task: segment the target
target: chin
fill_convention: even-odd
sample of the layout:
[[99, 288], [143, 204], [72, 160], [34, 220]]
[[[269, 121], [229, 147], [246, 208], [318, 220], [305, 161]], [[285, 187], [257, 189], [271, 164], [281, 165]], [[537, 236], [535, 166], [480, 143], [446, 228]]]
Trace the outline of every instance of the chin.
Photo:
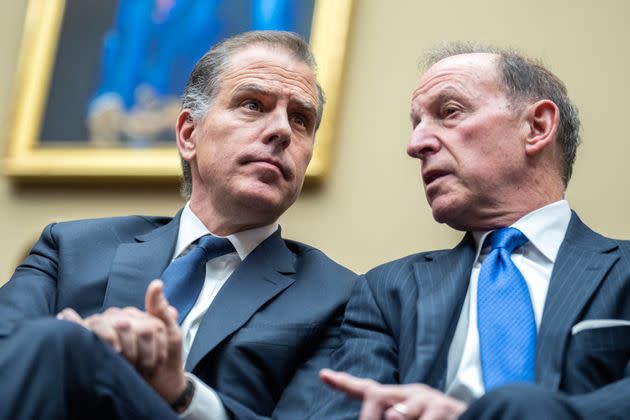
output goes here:
[[469, 212], [467, 206], [450, 200], [444, 200], [436, 199], [431, 204], [433, 218], [439, 223], [443, 223], [448, 225], [453, 229], [465, 231], [467, 226], [466, 219]]
[[250, 209], [254, 209], [259, 212], [274, 215], [276, 219], [294, 202], [290, 201], [288, 204], [284, 193], [278, 189], [268, 185], [266, 187], [248, 188], [244, 190], [239, 194], [241, 203]]

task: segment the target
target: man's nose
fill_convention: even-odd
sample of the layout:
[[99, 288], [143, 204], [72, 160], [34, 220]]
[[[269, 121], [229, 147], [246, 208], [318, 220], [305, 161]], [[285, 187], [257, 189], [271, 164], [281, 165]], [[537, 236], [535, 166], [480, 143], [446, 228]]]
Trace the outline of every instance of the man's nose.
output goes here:
[[412, 157], [423, 160], [427, 155], [437, 153], [441, 147], [441, 143], [435, 131], [429, 123], [423, 121], [414, 128], [407, 146], [407, 154]]
[[274, 143], [275, 147], [287, 148], [291, 141], [292, 130], [286, 110], [278, 109], [268, 115], [268, 123], [266, 132], [264, 138], [264, 143]]

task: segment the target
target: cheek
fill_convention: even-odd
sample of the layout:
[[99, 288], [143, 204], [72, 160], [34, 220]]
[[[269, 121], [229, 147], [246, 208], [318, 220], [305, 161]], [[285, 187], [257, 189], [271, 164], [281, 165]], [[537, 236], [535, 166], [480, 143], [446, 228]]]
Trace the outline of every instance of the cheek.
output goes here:
[[312, 157], [313, 151], [313, 147], [312, 143], [305, 142], [303, 143], [298, 143], [294, 149], [292, 154], [296, 167], [306, 167], [309, 163]]

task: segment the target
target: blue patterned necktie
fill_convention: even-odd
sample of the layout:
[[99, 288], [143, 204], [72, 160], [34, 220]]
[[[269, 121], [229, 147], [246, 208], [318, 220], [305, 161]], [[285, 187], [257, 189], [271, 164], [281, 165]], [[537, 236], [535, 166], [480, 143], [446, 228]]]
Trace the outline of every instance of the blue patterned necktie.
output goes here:
[[491, 248], [481, 267], [478, 282], [478, 292], [477, 303], [480, 356], [483, 380], [486, 391], [505, 384], [520, 382], [534, 382], [534, 364], [537, 334], [533, 310], [528, 287], [521, 273], [510, 258], [511, 252], [529, 241], [517, 228], [508, 227], [492, 232], [485, 241]]
[[172, 261], [162, 274], [162, 280], [164, 284], [164, 293], [169, 303], [177, 309], [179, 313], [178, 322], [181, 324], [195, 303], [202, 288], [205, 280], [205, 268], [206, 262], [212, 259], [236, 251], [228, 239], [207, 235], [202, 237], [188, 253]]

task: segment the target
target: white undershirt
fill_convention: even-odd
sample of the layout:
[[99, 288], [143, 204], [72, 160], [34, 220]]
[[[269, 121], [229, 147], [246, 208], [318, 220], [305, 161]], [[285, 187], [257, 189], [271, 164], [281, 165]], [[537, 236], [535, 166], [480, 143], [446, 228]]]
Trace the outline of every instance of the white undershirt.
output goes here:
[[[524, 277], [530, 293], [537, 329], [539, 329], [550, 279], [559, 249], [564, 239], [571, 216], [571, 210], [566, 200], [561, 200], [534, 211], [515, 222], [512, 226], [518, 229], [530, 240], [512, 253], [511, 258]], [[446, 385], [446, 394], [469, 403], [482, 396], [485, 392], [482, 377], [479, 349], [479, 340], [477, 322], [477, 285], [481, 265], [489, 252], [489, 247], [480, 248], [489, 232], [472, 232], [477, 246], [477, 252], [470, 279], [470, 283], [448, 355]]]
[[[274, 223], [262, 227], [236, 233], [222, 238], [227, 238], [232, 244], [236, 251], [213, 259], [206, 263], [206, 274], [204, 284], [197, 300], [184, 320], [181, 325], [183, 336], [183, 359], [185, 364], [187, 357], [203, 317], [220, 290], [242, 261], [259, 245], [278, 229], [278, 224]], [[195, 382], [195, 394], [187, 410], [178, 417], [190, 420], [204, 419], [223, 420], [229, 418], [220, 400], [215, 391], [193, 375], [187, 372], [187, 376]], [[188, 251], [191, 245], [201, 237], [210, 233], [206, 227], [190, 208], [190, 203], [187, 203], [181, 214], [180, 223], [173, 259]]]

